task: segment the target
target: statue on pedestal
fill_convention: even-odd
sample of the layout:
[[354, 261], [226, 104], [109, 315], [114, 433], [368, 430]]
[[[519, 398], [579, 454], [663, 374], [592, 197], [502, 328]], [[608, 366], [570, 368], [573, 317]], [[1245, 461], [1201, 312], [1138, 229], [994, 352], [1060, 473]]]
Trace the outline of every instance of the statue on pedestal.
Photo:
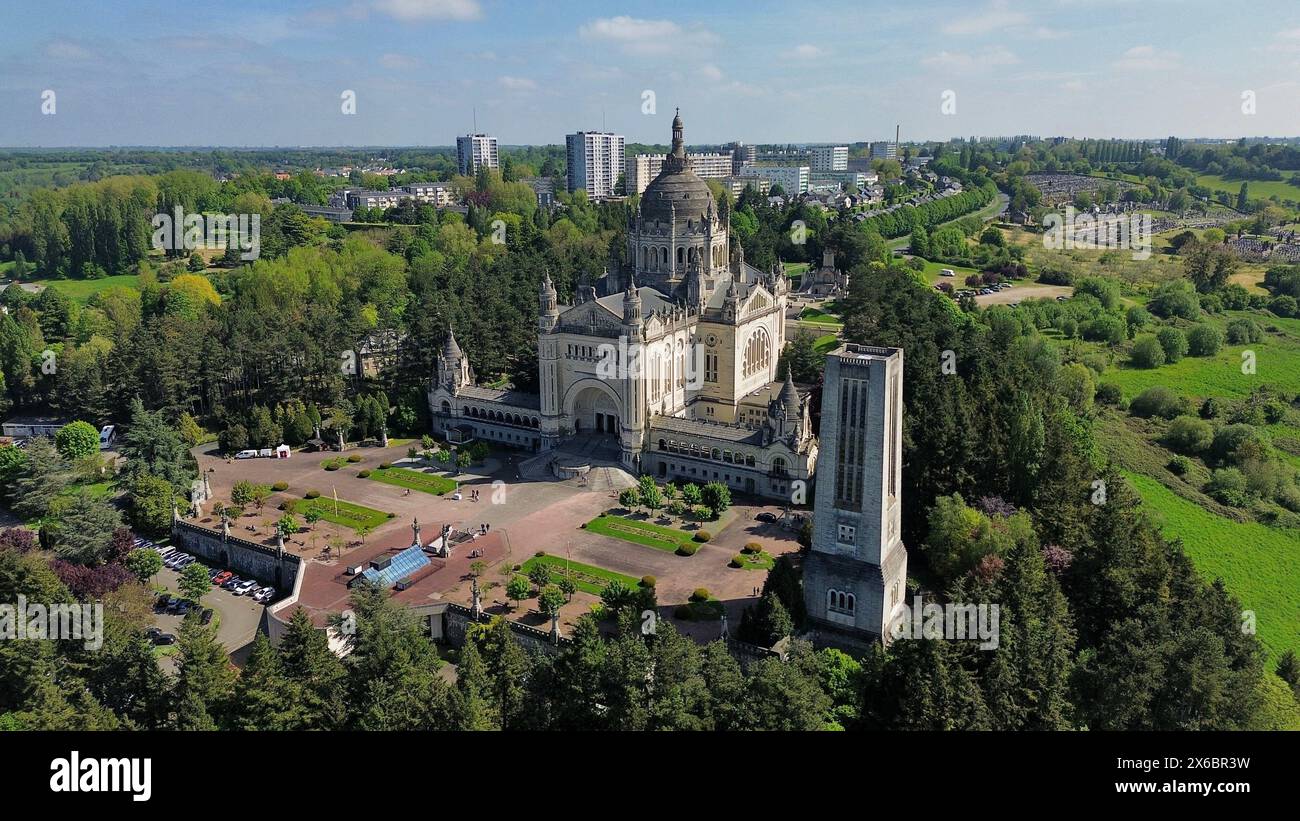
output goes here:
[[478, 576], [472, 577], [472, 604], [471, 608], [473, 617], [476, 621], [481, 618], [482, 613], [481, 594], [478, 582]]

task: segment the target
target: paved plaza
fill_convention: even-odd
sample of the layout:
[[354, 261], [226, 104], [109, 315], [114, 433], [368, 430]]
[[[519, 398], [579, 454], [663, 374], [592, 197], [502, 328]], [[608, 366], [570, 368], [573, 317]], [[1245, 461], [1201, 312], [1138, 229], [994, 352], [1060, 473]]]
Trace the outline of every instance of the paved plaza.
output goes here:
[[[539, 551], [639, 578], [654, 575], [662, 614], [667, 616], [701, 586], [725, 604], [732, 629], [766, 578], [766, 571], [729, 568], [730, 559], [748, 542], [759, 542], [773, 557], [799, 550], [793, 531], [755, 519], [760, 511], [778, 512], [776, 507], [737, 500], [718, 522], [702, 525], [714, 537], [689, 558], [587, 531], [580, 526], [602, 513], [619, 508], [616, 494], [580, 487], [576, 481], [532, 481], [520, 478], [518, 464], [534, 454], [496, 450], [483, 465], [473, 466], [457, 477], [441, 464], [407, 460], [408, 443], [382, 448], [350, 448], [343, 456], [358, 455], [363, 460], [329, 472], [322, 468], [323, 461], [339, 457], [338, 453], [294, 453], [291, 458], [228, 461], [203, 447], [194, 451], [201, 469], [207, 471], [214, 501], [228, 503], [232, 485], [243, 479], [259, 484], [287, 483], [287, 490], [271, 495], [260, 512], [251, 508], [231, 526], [232, 535], [274, 546], [274, 523], [282, 514], [278, 505], [315, 489], [327, 503], [336, 492], [340, 500], [395, 514], [362, 540], [352, 529], [321, 521], [292, 536], [285, 548], [311, 562], [306, 581], [313, 618], [322, 623], [327, 612], [343, 609], [346, 599], [345, 568], [412, 544], [412, 521], [418, 518], [426, 545], [448, 524], [461, 531], [478, 533], [486, 524], [488, 533], [458, 547], [451, 558], [396, 597], [404, 602], [447, 600], [466, 605], [471, 601], [469, 563], [478, 560], [488, 565], [481, 581], [486, 611], [537, 626], [546, 626], [532, 599], [515, 604], [506, 600], [504, 589], [510, 574], [505, 569], [525, 562]], [[359, 471], [376, 469], [383, 461], [460, 481], [462, 498], [442, 497], [358, 477]], [[561, 612], [561, 623], [566, 630], [599, 599], [581, 591]], [[678, 623], [680, 629], [703, 640], [717, 637], [720, 623], [705, 622]], [[210, 500], [198, 523], [217, 529], [220, 522], [210, 515]], [[326, 547], [343, 543], [342, 556]], [[479, 490], [479, 500], [471, 500], [471, 490]], [[483, 550], [483, 555], [471, 559], [472, 550]]]

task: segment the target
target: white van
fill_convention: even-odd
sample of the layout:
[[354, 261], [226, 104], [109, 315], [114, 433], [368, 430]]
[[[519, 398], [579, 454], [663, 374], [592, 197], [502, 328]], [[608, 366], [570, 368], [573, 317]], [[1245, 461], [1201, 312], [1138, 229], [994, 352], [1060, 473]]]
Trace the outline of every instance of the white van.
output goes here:
[[100, 432], [100, 450], [106, 450], [110, 448], [115, 438], [115, 425], [105, 425]]
[[259, 452], [255, 449], [248, 449], [238, 452], [235, 456], [236, 459], [243, 459], [256, 458]]

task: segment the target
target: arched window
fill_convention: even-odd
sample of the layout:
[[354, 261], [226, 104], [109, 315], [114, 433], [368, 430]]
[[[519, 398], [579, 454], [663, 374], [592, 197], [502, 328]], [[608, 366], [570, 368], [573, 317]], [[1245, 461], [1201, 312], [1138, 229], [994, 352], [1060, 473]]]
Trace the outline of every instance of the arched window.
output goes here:
[[450, 414], [451, 407], [448, 401], [444, 400], [441, 403], [442, 414]]
[[676, 250], [676, 262], [679, 267], [684, 264], [684, 248], [679, 246]]
[[665, 439], [660, 439], [658, 443], [658, 448], [661, 452], [667, 450], [667, 443]]
[[785, 461], [782, 457], [777, 457], [772, 460], [772, 472], [778, 476], [785, 476], [787, 473], [787, 466]]
[[721, 453], [720, 449], [714, 448], [711, 452], [710, 457], [714, 460], [721, 460]]
[[771, 351], [770, 338], [765, 328], [760, 328], [750, 336], [746, 344], [743, 356], [743, 376], [748, 377], [765, 370], [769, 367], [771, 359]]
[[669, 262], [669, 252], [667, 247], [663, 246], [660, 250], [661, 250], [661, 265], [666, 268]]

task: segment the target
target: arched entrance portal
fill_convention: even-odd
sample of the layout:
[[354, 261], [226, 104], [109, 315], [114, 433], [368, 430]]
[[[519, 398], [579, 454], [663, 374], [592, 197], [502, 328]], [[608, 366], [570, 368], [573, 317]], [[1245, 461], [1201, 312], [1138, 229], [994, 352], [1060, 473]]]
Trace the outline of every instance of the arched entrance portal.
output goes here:
[[579, 390], [574, 399], [572, 414], [575, 432], [618, 435], [619, 431], [619, 407], [606, 388], [590, 385]]

